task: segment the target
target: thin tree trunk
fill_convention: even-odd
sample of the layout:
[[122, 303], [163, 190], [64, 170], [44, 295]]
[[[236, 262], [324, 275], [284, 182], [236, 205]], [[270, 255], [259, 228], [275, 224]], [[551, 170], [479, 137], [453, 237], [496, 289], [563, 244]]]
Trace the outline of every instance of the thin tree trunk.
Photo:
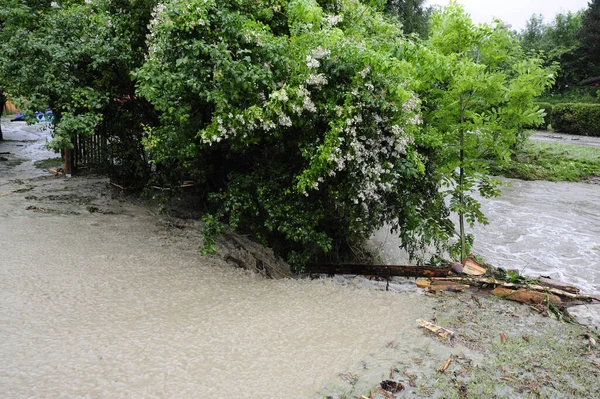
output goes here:
[[459, 177], [459, 200], [461, 208], [459, 215], [460, 243], [461, 251], [461, 256], [460, 261], [462, 262], [466, 257], [465, 227], [464, 224], [464, 186], [464, 130], [463, 126], [464, 120], [464, 116], [463, 99], [461, 93], [460, 100], [460, 109], [461, 113], [460, 118], [461, 118], [460, 133], [460, 151], [459, 158], [460, 156]]
[[[4, 93], [0, 87], [0, 118], [2, 117], [4, 110], [6, 102], [6, 97], [4, 94]], [[3, 141], [2, 125], [0, 121], [0, 141]]]

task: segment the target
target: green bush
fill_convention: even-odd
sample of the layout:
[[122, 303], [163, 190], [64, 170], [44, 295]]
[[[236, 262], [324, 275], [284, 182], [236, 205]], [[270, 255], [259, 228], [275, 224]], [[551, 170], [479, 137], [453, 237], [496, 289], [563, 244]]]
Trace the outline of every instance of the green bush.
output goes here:
[[555, 105], [552, 110], [550, 120], [553, 127], [557, 132], [580, 135], [591, 136], [600, 136], [600, 104], [587, 104], [566, 103]]

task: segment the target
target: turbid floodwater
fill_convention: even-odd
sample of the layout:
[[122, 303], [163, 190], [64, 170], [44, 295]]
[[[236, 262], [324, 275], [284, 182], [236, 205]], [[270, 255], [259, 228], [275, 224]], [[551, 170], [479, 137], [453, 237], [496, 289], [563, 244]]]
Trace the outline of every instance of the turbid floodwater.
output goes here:
[[428, 341], [414, 322], [429, 310], [429, 299], [416, 293], [400, 295], [326, 281], [294, 280], [266, 280], [241, 269], [235, 269], [218, 257], [201, 257], [197, 235], [172, 232], [162, 218], [145, 208], [120, 200], [104, 178], [33, 177], [48, 173], [35, 168], [31, 160], [56, 156], [44, 150], [38, 139], [48, 134], [33, 126], [4, 124], [5, 143], [0, 143], [0, 152], [10, 152], [0, 168], [0, 366], [0, 396], [8, 398], [53, 397], [134, 397], [307, 398], [339, 379], [339, 374], [363, 361], [390, 341], [404, 339], [420, 346]]
[[[496, 342], [501, 331], [515, 337], [525, 331], [552, 356], [555, 347], [546, 345], [551, 337], [564, 336], [574, 355], [580, 357], [586, 347], [578, 341], [580, 330], [566, 330], [558, 323], [531, 312], [526, 306], [465, 296], [446, 308], [446, 297], [432, 298], [413, 291], [400, 294], [367, 288], [374, 284], [364, 279], [304, 280], [268, 280], [230, 265], [218, 256], [202, 257], [199, 253], [200, 234], [195, 223], [182, 221], [176, 226], [150, 208], [127, 201], [102, 177], [53, 177], [33, 162], [57, 156], [42, 146], [49, 132], [21, 124], [2, 123], [7, 141], [0, 143], [0, 152], [9, 152], [0, 163], [0, 385], [0, 397], [19, 398], [87, 397], [92, 398], [134, 397], [145, 398], [255, 398], [278, 399], [344, 397], [346, 391], [358, 397], [394, 373], [405, 380], [406, 396], [431, 396], [462, 387], [437, 376], [435, 369], [452, 354], [456, 359], [450, 369], [470, 378], [469, 392], [488, 392], [492, 388], [471, 370], [490, 370], [495, 373], [495, 365], [485, 365], [508, 355], [484, 354], [484, 347]], [[432, 338], [416, 326], [415, 319], [437, 317], [460, 336], [451, 346]], [[573, 389], [565, 376], [567, 388], [589, 393], [588, 382], [575, 381]], [[500, 386], [509, 397], [520, 397]], [[516, 232], [509, 239], [520, 243]]]
[[[523, 274], [534, 277], [541, 275], [578, 285], [586, 292], [596, 294], [600, 293], [600, 184], [535, 181], [527, 181], [502, 178], [503, 185], [501, 197], [481, 201], [483, 213], [488, 217], [489, 225], [476, 225], [472, 231], [476, 238], [473, 251], [497, 267], [519, 270]], [[389, 263], [408, 262], [407, 254], [399, 248], [399, 240], [383, 229], [373, 236], [373, 244], [378, 250], [384, 261]]]
[[[580, 286], [587, 293], [600, 294], [600, 181], [584, 182], [564, 182], [530, 181], [502, 178], [502, 196], [481, 201], [483, 213], [488, 217], [489, 225], [476, 225], [472, 232], [476, 238], [473, 250], [495, 266], [518, 270], [527, 275], [535, 277], [543, 275]], [[374, 235], [373, 244], [379, 251], [385, 262], [407, 261], [407, 255], [398, 248], [398, 240], [383, 229]], [[555, 133], [539, 132], [531, 138], [540, 141], [550, 141], [576, 145], [600, 146], [600, 137], [575, 136]]]

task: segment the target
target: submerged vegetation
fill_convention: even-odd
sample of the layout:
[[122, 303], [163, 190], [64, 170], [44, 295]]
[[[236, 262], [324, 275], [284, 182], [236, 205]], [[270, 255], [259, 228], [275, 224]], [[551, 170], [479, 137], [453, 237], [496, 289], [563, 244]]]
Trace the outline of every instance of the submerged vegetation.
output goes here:
[[504, 176], [528, 180], [573, 181], [585, 181], [596, 176], [600, 176], [600, 148], [567, 144], [530, 141], [523, 145], [519, 151], [513, 156], [510, 163], [503, 165], [493, 164], [491, 168], [492, 173]]

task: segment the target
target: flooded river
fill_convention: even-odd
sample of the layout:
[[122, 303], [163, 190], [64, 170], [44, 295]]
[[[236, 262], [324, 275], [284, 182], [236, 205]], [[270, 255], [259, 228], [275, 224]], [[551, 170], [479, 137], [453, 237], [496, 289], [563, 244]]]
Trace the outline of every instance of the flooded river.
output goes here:
[[503, 188], [503, 195], [499, 198], [485, 201], [482, 209], [489, 219], [489, 226], [476, 226], [475, 232], [476, 240], [474, 251], [496, 265], [513, 269], [518, 269], [531, 276], [545, 275], [560, 280], [573, 283], [590, 293], [600, 293], [600, 185], [596, 184], [510, 180], [505, 179], [509, 186]]
[[[504, 183], [501, 197], [482, 201], [482, 211], [488, 216], [489, 225], [476, 225], [474, 230], [475, 240], [473, 252], [482, 256], [489, 262], [496, 266], [518, 270], [527, 275], [535, 277], [542, 275], [578, 285], [586, 292], [600, 294], [600, 184], [535, 181], [525, 181], [513, 179], [501, 179]], [[384, 261], [391, 263], [408, 262], [406, 253], [398, 248], [398, 240], [382, 229], [373, 236], [373, 246], [378, 249]]]
[[[8, 162], [14, 166], [0, 169], [0, 389], [0, 397], [13, 398], [81, 397], [208, 398], [313, 398], [343, 382], [344, 372], [362, 370], [375, 386], [389, 370], [389, 359], [406, 357], [415, 350], [435, 346], [438, 353], [454, 350], [437, 344], [416, 327], [415, 319], [432, 317], [432, 299], [415, 293], [400, 294], [363, 289], [359, 282], [342, 285], [329, 281], [267, 280], [230, 266], [218, 257], [200, 257], [196, 235], [166, 229], [160, 218], [145, 208], [120, 200], [101, 178], [27, 178], [44, 174], [29, 161], [20, 163], [15, 160], [50, 157], [35, 139], [41, 134], [20, 124], [4, 130], [8, 141], [0, 144], [0, 152], [10, 152]], [[599, 185], [514, 182], [502, 198], [484, 204], [492, 223], [480, 230], [476, 250], [498, 265], [547, 274], [584, 285], [590, 291], [600, 291], [598, 268], [600, 254]], [[383, 251], [390, 261], [396, 260], [394, 243], [389, 239]]]

